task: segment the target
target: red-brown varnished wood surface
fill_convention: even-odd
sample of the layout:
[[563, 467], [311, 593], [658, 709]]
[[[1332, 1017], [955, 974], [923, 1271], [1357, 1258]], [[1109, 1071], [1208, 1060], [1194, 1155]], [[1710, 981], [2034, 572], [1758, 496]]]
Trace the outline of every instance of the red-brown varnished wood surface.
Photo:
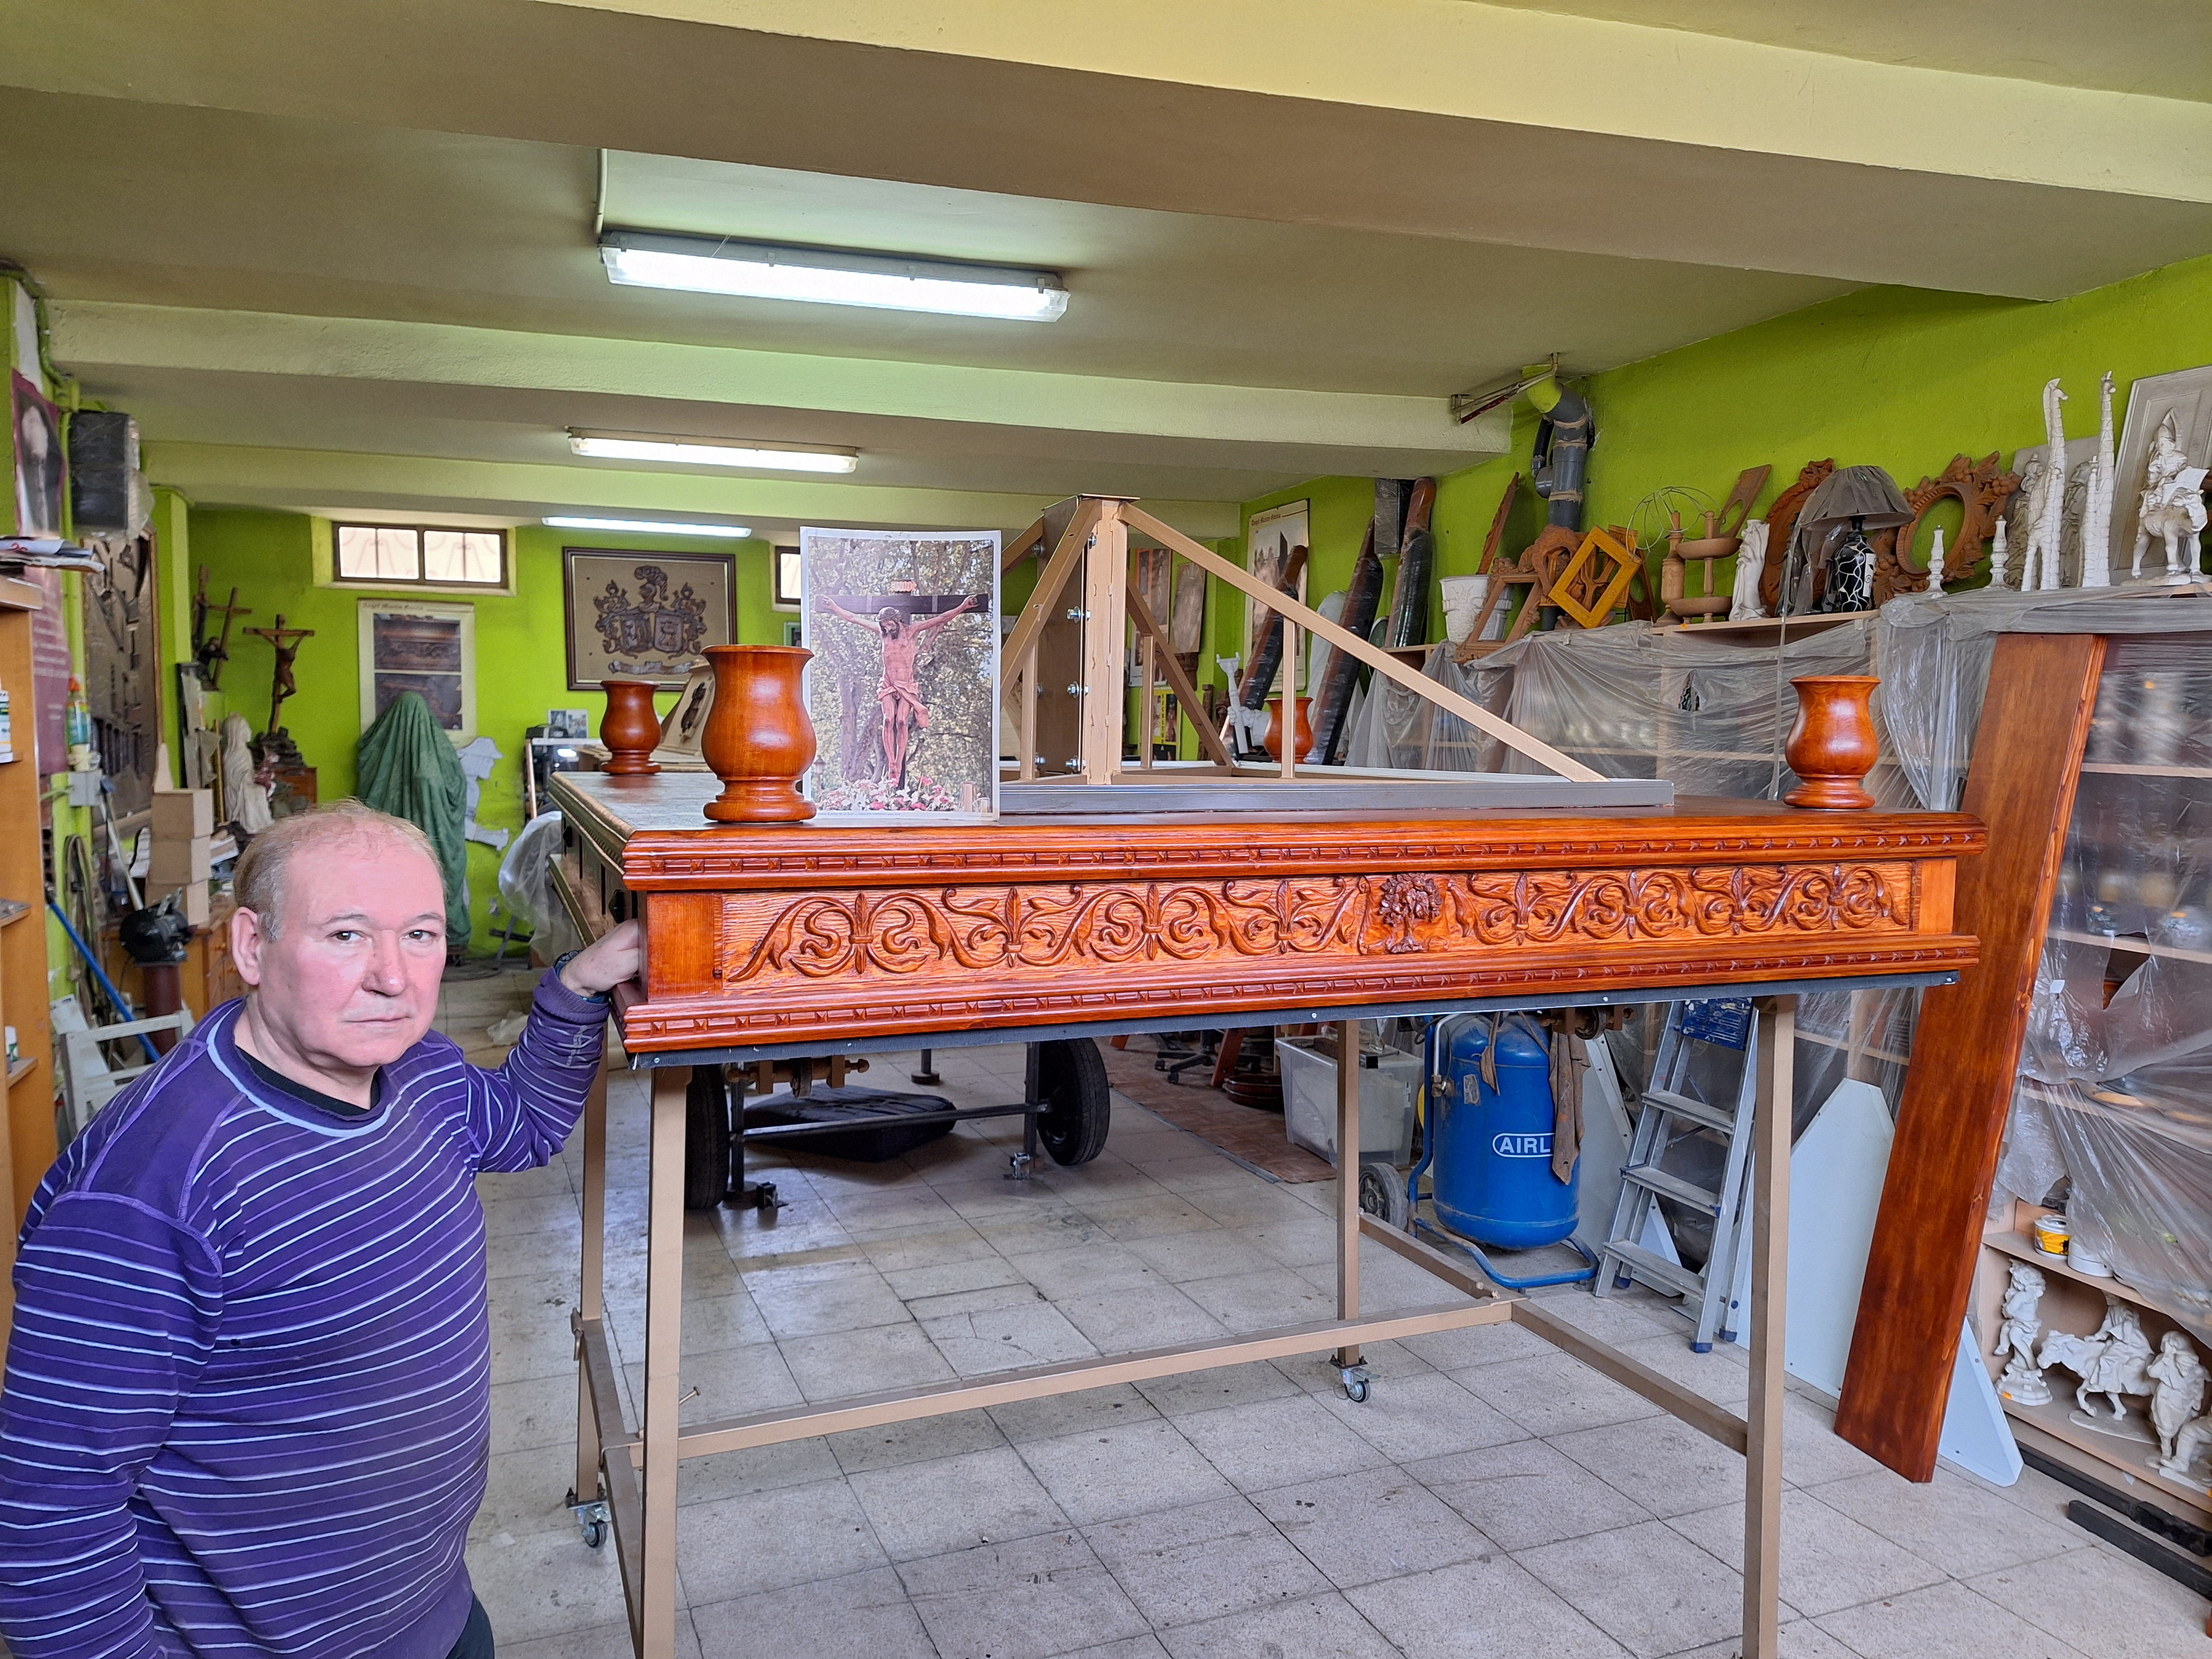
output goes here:
[[1962, 807], [1989, 826], [1988, 851], [1959, 872], [1957, 925], [1981, 939], [1981, 963], [1954, 986], [1930, 988], [1922, 1002], [1838, 1418], [1838, 1432], [1910, 1480], [1930, 1480], [1990, 1189], [2012, 1092], [2106, 641], [2098, 636], [2007, 635], [1998, 640]]
[[1647, 988], [1960, 969], [1975, 946], [1952, 927], [1954, 861], [1981, 848], [1981, 825], [1960, 814], [1796, 811], [1764, 802], [1686, 802], [1670, 812], [1320, 815], [1006, 819], [974, 826], [671, 828], [697, 787], [676, 780], [557, 780], [574, 832], [570, 878], [613, 913], [615, 894], [641, 895], [649, 937], [646, 995], [624, 1013], [628, 1046], [643, 1051], [1179, 1016], [1533, 993]]

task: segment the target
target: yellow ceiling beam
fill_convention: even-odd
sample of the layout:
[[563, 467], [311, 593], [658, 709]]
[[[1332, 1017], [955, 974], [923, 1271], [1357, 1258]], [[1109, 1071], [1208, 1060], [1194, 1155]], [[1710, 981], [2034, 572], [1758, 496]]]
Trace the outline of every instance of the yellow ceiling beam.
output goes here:
[[104, 368], [134, 368], [560, 392], [856, 414], [1032, 429], [1262, 445], [1449, 453], [1468, 465], [1504, 453], [1510, 431], [1499, 416], [1461, 426], [1443, 398], [1129, 380], [1036, 371], [766, 351], [726, 347], [402, 321], [70, 301], [53, 307], [55, 358], [90, 376]]
[[[559, 7], [1258, 94], [1566, 130], [1685, 145], [2212, 203], [2212, 106], [2190, 100], [1849, 57], [1668, 27], [1673, 8], [1654, 3], [1651, 24], [1453, 0], [1058, 0], [1047, 6], [996, 0], [536, 0]], [[2072, 27], [2125, 27], [2094, 4], [2079, 8]]]
[[[298, 510], [450, 511], [529, 522], [548, 513], [617, 517], [629, 514], [911, 528], [1016, 528], [1036, 518], [1052, 500], [1042, 495], [872, 486], [838, 482], [619, 470], [398, 455], [155, 441], [144, 447], [148, 478], [202, 505], [242, 505]], [[1150, 510], [1188, 535], [1214, 539], [1239, 532], [1239, 508], [1236, 503], [1148, 501]]]

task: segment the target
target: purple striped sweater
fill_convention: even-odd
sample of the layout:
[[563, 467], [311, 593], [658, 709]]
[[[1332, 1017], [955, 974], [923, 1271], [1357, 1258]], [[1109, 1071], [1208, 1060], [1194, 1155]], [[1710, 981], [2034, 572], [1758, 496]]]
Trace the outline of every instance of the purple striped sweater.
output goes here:
[[547, 974], [519, 1046], [495, 1073], [467, 1066], [454, 1042], [434, 1032], [382, 1072], [374, 1109], [344, 1114], [260, 1081], [233, 1038], [240, 1004], [218, 1008], [156, 1069], [118, 1095], [56, 1164], [33, 1200], [15, 1273], [17, 1305], [0, 1405], [0, 1630], [15, 1659], [136, 1659], [152, 1655], [300, 1659], [442, 1659], [459, 1635], [471, 1601], [463, 1544], [484, 1489], [489, 1444], [489, 1356], [484, 1223], [475, 1176], [544, 1164], [570, 1133], [599, 1062], [605, 1006], [575, 996]]

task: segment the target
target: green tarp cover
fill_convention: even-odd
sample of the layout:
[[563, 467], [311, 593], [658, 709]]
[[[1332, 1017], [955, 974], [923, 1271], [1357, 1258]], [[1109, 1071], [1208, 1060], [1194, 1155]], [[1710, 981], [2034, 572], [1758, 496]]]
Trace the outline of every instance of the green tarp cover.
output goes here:
[[393, 699], [362, 737], [357, 746], [356, 794], [365, 804], [419, 825], [429, 838], [444, 874], [448, 951], [459, 951], [470, 941], [471, 924], [465, 894], [466, 852], [464, 834], [466, 779], [453, 745], [420, 694], [406, 690]]

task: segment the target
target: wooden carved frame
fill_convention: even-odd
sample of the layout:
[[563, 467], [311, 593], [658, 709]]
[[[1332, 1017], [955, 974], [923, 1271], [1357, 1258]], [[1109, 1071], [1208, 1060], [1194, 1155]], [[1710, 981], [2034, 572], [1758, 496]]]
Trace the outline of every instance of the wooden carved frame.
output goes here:
[[[1601, 627], [1626, 599], [1629, 586], [1643, 564], [1632, 532], [1595, 527], [1585, 533], [1576, 550], [1547, 589], [1547, 599], [1586, 629]], [[1614, 562], [1613, 574], [1601, 585], [1595, 573], [1583, 574], [1601, 553]]]
[[1929, 573], [1924, 561], [1916, 568], [1909, 562], [1921, 523], [1936, 503], [1948, 496], [1960, 501], [1964, 514], [1956, 544], [1948, 550], [1944, 563], [1947, 585], [1954, 571], [1968, 570], [1984, 560], [1996, 526], [2021, 483], [2019, 474], [2002, 469], [1996, 451], [1977, 462], [1960, 453], [1937, 477], [1926, 477], [1904, 494], [1915, 512], [1912, 520], [1893, 535], [1887, 548], [1876, 538], [1875, 605], [1899, 595], [1925, 591]]

